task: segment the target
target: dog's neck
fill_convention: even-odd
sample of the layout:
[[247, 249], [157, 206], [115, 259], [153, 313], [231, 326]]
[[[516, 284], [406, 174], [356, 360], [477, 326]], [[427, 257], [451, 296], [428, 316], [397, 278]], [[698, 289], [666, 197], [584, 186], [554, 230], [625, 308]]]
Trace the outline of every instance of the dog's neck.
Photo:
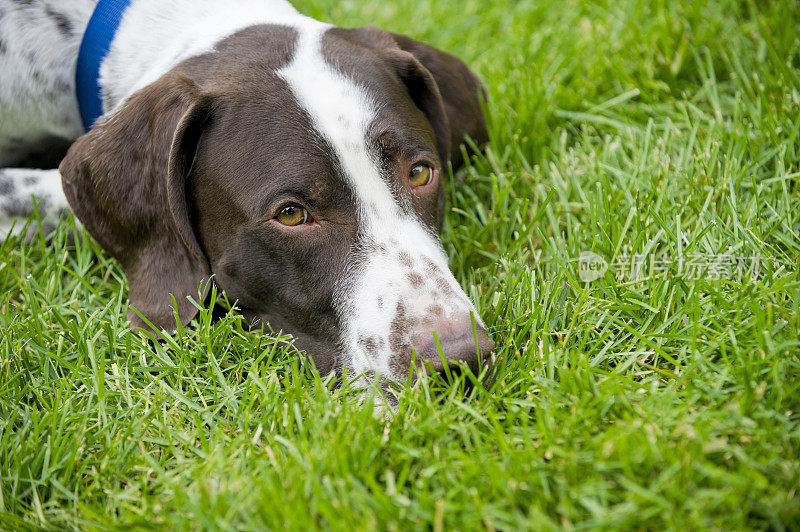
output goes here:
[[104, 113], [112, 111], [135, 92], [152, 83], [184, 60], [213, 51], [216, 43], [239, 30], [258, 24], [296, 24], [302, 20], [307, 23], [311, 20], [299, 14], [286, 0], [229, 0], [222, 2], [215, 0], [133, 0], [123, 16], [108, 53], [101, 65], [99, 83], [102, 90]]

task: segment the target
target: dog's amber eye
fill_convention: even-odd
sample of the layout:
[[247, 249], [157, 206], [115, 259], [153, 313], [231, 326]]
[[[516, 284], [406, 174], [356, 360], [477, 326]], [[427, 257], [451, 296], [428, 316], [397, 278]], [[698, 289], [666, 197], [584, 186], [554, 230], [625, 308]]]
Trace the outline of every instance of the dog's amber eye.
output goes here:
[[431, 180], [433, 173], [431, 167], [425, 164], [419, 164], [414, 166], [410, 172], [409, 177], [410, 183], [415, 187], [421, 187], [427, 185]]
[[301, 206], [294, 204], [290, 204], [285, 206], [281, 209], [276, 217], [277, 221], [283, 225], [288, 226], [295, 226], [303, 224], [307, 222], [309, 218], [308, 212]]

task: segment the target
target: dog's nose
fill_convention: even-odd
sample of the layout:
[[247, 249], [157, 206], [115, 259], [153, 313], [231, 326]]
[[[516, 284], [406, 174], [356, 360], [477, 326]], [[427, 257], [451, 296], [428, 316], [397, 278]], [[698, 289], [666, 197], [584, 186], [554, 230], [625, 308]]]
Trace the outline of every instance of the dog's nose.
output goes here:
[[[446, 362], [448, 368], [456, 367], [461, 363], [466, 364], [476, 376], [480, 371], [482, 366], [488, 366], [494, 345], [485, 329], [476, 323], [473, 329], [473, 321], [467, 317], [456, 321], [441, 322], [424, 334], [420, 334], [416, 339], [418, 364], [429, 362], [433, 370], [439, 372], [444, 371]], [[441, 356], [432, 332], [435, 331], [441, 347]]]

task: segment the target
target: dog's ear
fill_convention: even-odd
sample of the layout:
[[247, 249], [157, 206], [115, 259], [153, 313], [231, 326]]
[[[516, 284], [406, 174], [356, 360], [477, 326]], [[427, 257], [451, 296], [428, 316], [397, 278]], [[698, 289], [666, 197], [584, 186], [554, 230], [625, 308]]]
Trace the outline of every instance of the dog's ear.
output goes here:
[[381, 50], [392, 64], [405, 84], [413, 101], [426, 115], [436, 134], [438, 147], [443, 161], [450, 160], [454, 168], [458, 168], [463, 162], [460, 146], [468, 135], [479, 147], [489, 140], [480, 100], [486, 100], [486, 93], [480, 80], [459, 58], [404, 35], [392, 33], [373, 27], [365, 27], [352, 30], [360, 34], [360, 40], [365, 41], [372, 47]]
[[[99, 121], [91, 131], [74, 143], [60, 166], [64, 191], [74, 213], [100, 245], [119, 261], [128, 278], [130, 304], [158, 329], [174, 331], [176, 326], [172, 301], [174, 297], [180, 322], [185, 325], [196, 315], [198, 309], [187, 300], [187, 295], [197, 297], [200, 286], [209, 287], [210, 268], [193, 230], [185, 187], [203, 127], [211, 112], [211, 97], [202, 95], [195, 82], [180, 76], [166, 76], [135, 94], [121, 108]], [[130, 308], [127, 314], [132, 326], [147, 329], [146, 323]]]
[[[480, 101], [486, 99], [486, 92], [479, 78], [459, 58], [404, 35], [390, 33], [397, 46], [402, 50], [411, 54], [433, 77], [440, 93], [449, 128], [449, 158], [455, 169], [463, 163], [460, 146], [468, 135], [479, 147], [489, 141], [488, 133]], [[413, 98], [413, 86], [409, 86]]]

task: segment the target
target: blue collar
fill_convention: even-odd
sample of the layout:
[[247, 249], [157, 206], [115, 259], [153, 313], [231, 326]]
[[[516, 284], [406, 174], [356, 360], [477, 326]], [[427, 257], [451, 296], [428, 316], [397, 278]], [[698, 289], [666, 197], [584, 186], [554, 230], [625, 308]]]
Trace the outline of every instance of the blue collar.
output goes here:
[[84, 127], [88, 131], [99, 117], [103, 115], [101, 90], [99, 84], [100, 70], [101, 64], [108, 53], [111, 43], [118, 28], [123, 14], [132, 0], [99, 0], [83, 36], [77, 61], [76, 78], [76, 91], [80, 112]]

